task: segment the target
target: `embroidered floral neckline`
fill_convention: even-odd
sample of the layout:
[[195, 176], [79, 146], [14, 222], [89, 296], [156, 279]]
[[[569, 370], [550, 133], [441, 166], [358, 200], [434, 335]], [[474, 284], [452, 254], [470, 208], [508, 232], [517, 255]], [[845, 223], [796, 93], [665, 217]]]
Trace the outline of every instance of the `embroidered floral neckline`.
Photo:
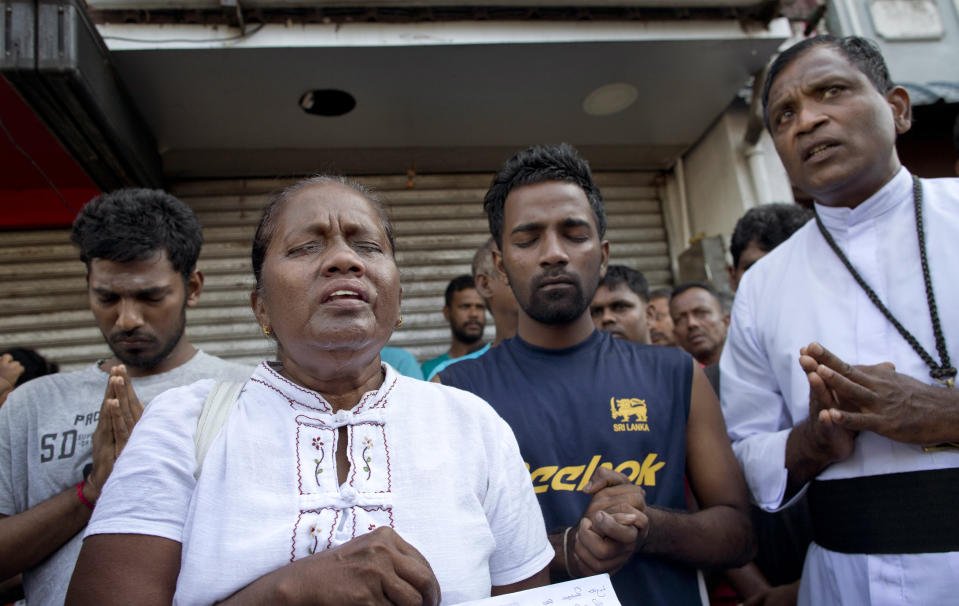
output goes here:
[[308, 409], [312, 414], [321, 413], [335, 417], [354, 417], [376, 410], [386, 409], [389, 399], [389, 395], [394, 387], [397, 379], [397, 373], [388, 365], [382, 364], [384, 379], [378, 390], [366, 392], [352, 409], [334, 412], [330, 403], [319, 393], [299, 385], [281, 375], [273, 365], [279, 363], [261, 362], [254, 372], [251, 381], [277, 392], [285, 398], [294, 409]]

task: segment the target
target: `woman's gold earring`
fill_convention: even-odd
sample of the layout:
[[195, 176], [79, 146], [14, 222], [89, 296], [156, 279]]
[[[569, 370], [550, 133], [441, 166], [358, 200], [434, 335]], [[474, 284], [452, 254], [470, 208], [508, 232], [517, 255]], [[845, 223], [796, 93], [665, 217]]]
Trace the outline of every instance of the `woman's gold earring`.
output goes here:
[[272, 332], [270, 328], [270, 327], [264, 325], [264, 326], [261, 327], [263, 334], [267, 337], [271, 336]]
[[399, 316], [396, 326], [398, 328], [402, 326], [403, 324], [403, 320], [402, 316]]

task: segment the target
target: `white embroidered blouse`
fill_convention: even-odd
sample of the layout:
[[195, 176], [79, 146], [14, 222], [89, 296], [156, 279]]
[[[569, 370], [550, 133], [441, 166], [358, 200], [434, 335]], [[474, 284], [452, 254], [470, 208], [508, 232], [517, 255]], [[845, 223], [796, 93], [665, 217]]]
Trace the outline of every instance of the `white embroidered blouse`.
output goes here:
[[[248, 381], [231, 416], [206, 455], [199, 480], [194, 480], [196, 419], [214, 381], [203, 381], [164, 393], [149, 405], [110, 477], [85, 534], [132, 533], [160, 536], [183, 543], [175, 604], [201, 604], [223, 599], [256, 579], [292, 561], [344, 543], [379, 526], [391, 526], [427, 558], [440, 583], [444, 605], [488, 596], [491, 586], [510, 584], [528, 578], [546, 566], [553, 556], [529, 477], [510, 428], [487, 404], [470, 393], [401, 376], [388, 365], [381, 389], [367, 393], [353, 409], [334, 412], [320, 395], [288, 381], [264, 362]], [[337, 485], [336, 453], [339, 428], [345, 426], [350, 470], [345, 483]]]

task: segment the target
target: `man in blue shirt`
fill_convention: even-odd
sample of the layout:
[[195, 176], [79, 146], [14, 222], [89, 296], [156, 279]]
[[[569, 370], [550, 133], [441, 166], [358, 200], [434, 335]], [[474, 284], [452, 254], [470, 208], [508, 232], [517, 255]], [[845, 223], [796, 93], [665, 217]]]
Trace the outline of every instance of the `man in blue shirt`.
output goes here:
[[[484, 201], [492, 233], [500, 249], [495, 254], [497, 269], [506, 276], [520, 306], [517, 335], [479, 358], [455, 364], [438, 375], [442, 383], [472, 391], [487, 400], [512, 427], [529, 470], [555, 550], [550, 574], [556, 580], [609, 572], [622, 604], [700, 604], [696, 567], [735, 567], [748, 561], [754, 550], [744, 480], [730, 448], [716, 398], [698, 366], [681, 350], [636, 344], [595, 330], [588, 307], [608, 264], [609, 244], [603, 240], [606, 221], [602, 200], [585, 161], [566, 144], [526, 149], [510, 159], [497, 175]], [[687, 514], [685, 477], [701, 509]]]

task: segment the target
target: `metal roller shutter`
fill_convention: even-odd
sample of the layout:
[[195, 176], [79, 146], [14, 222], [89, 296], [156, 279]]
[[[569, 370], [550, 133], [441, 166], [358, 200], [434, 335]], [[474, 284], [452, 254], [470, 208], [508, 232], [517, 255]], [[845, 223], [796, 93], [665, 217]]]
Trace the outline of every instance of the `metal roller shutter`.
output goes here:
[[[390, 344], [408, 349], [422, 361], [447, 349], [450, 332], [442, 317], [443, 293], [450, 278], [469, 272], [473, 253], [489, 236], [481, 201], [492, 176], [488, 174], [415, 176], [411, 184], [406, 176], [364, 177], [358, 180], [382, 193], [390, 203], [397, 239], [397, 258], [404, 292], [402, 310], [405, 324], [395, 332]], [[273, 343], [261, 335], [248, 303], [253, 282], [249, 261], [250, 242], [261, 211], [272, 194], [293, 181], [252, 179], [180, 183], [172, 191], [196, 211], [206, 234], [199, 265], [207, 278], [198, 308], [189, 310], [187, 334], [193, 344], [212, 354], [250, 364], [273, 354]], [[0, 232], [0, 279], [5, 286], [0, 294], [0, 343], [5, 347], [20, 345], [34, 348], [61, 364], [63, 371], [78, 368], [109, 354], [86, 303], [84, 269], [69, 241], [69, 230]], [[596, 177], [606, 201], [612, 261], [642, 270], [653, 286], [672, 284], [666, 235], [655, 173], [598, 173]]]

